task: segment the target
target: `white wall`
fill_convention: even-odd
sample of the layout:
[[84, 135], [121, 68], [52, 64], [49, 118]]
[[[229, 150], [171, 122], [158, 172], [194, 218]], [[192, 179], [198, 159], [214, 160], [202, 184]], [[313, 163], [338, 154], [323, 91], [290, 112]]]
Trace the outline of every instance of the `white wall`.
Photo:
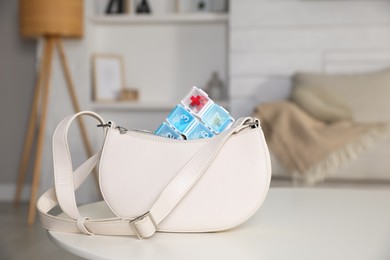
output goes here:
[[[36, 41], [22, 39], [19, 34], [18, 15], [18, 1], [0, 1], [0, 118], [1, 122], [0, 135], [0, 163], [1, 167], [0, 180], [0, 201], [12, 199], [13, 196], [14, 184], [17, 178], [20, 157], [21, 157], [31, 102], [35, 83]], [[30, 177], [26, 179], [30, 182]]]
[[289, 95], [291, 75], [297, 71], [334, 72], [349, 72], [366, 71], [390, 66], [390, 1], [350, 1], [346, 0], [332, 1], [322, 0], [314, 1], [292, 0], [231, 0], [230, 33], [230, 83], [231, 109], [234, 117], [251, 114], [255, 106], [262, 102], [284, 99]]

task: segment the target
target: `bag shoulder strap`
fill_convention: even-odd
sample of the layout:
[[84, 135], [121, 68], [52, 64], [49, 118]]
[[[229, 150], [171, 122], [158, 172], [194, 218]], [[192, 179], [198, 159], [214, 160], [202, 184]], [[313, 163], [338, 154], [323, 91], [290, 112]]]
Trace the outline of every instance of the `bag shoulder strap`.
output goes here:
[[[259, 125], [259, 120], [250, 117], [238, 119], [232, 127], [215, 137], [208, 143], [185, 165], [171, 182], [167, 185], [151, 208], [150, 211], [134, 219], [123, 219], [118, 217], [103, 219], [90, 219], [85, 216], [81, 216], [78, 210], [75, 197], [75, 192], [88, 176], [96, 165], [100, 158], [101, 150], [90, 158], [73, 172], [72, 167], [72, 163], [67, 140], [67, 136], [68, 130], [71, 124], [78, 116], [85, 115], [91, 116], [98, 120], [100, 124], [104, 124], [104, 120], [94, 112], [84, 111], [71, 116], [66, 117], [58, 126], [53, 136], [53, 154], [55, 182], [55, 187], [50, 189], [39, 198], [37, 205], [43, 227], [52, 230], [66, 232], [81, 232], [85, 234], [116, 235], [136, 235], [140, 238], [152, 236], [158, 229], [158, 225], [174, 208], [187, 193], [197, 182], [217, 155], [223, 145], [229, 138], [233, 134], [238, 132], [251, 125]], [[48, 212], [58, 204], [61, 208], [70, 218], [66, 219], [48, 214]]]

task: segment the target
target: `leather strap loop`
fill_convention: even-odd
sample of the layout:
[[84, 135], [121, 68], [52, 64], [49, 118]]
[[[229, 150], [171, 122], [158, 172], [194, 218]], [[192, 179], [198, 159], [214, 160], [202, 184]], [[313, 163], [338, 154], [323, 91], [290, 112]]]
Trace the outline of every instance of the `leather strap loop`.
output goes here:
[[85, 221], [90, 219], [87, 217], [81, 217], [77, 219], [77, 226], [80, 232], [87, 235], [92, 235], [94, 234], [90, 232], [85, 226]]

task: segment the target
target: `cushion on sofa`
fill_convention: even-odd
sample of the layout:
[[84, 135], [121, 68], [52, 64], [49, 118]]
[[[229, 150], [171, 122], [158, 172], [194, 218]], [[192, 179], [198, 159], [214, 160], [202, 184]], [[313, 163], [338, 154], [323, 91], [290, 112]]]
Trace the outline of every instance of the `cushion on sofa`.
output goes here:
[[348, 106], [342, 99], [327, 92], [324, 88], [304, 86], [305, 85], [299, 85], [294, 87], [291, 94], [290, 99], [300, 107], [314, 117], [322, 121], [329, 122], [333, 122], [343, 120], [352, 120], [352, 111], [348, 107]]
[[293, 89], [301, 87], [309, 87], [325, 89], [330, 95], [339, 97], [340, 99], [345, 101], [346, 105], [352, 110], [354, 120], [358, 122], [390, 122], [390, 69], [386, 69], [378, 72], [347, 74], [332, 74], [310, 73], [298, 73], [293, 76]]

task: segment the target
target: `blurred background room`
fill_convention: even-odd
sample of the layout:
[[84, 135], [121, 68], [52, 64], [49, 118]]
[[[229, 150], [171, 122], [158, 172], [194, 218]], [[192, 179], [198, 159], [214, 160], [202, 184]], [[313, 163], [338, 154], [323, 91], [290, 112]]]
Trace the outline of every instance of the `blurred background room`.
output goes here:
[[[44, 230], [39, 227], [35, 207], [37, 197], [53, 185], [53, 171], [51, 139], [57, 124], [66, 116], [80, 110], [91, 110], [127, 128], [155, 130], [192, 87], [198, 86], [229, 111], [234, 118], [253, 115], [261, 119], [271, 154], [273, 173], [272, 188], [386, 190], [390, 190], [390, 1], [348, 0], [295, 0], [283, 1], [261, 0], [36, 0], [0, 0], [0, 116], [1, 120], [0, 229], [0, 259], [78, 259], [50, 243]], [[102, 146], [101, 132], [92, 121], [84, 120], [72, 127], [69, 140], [74, 164], [79, 165]], [[82, 204], [100, 199], [96, 178], [90, 177], [87, 182], [77, 193], [78, 202]]]

